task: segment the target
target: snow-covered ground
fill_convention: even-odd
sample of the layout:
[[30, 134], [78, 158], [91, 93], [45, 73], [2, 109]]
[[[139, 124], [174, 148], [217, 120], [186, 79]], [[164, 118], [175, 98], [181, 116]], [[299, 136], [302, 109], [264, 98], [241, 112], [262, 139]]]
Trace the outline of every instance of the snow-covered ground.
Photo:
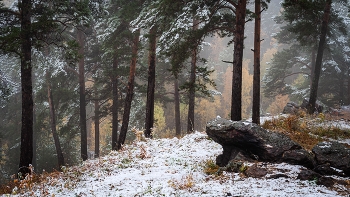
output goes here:
[[[22, 190], [15, 190], [18, 194], [12, 196], [75, 196], [96, 196], [100, 197], [109, 196], [127, 197], [136, 196], [174, 196], [184, 197], [189, 196], [193, 197], [200, 196], [214, 197], [219, 196], [308, 196], [333, 196], [350, 195], [349, 191], [341, 185], [337, 189], [341, 194], [324, 186], [316, 185], [314, 181], [301, 181], [296, 178], [298, 173], [303, 167], [285, 164], [260, 164], [271, 170], [265, 177], [257, 179], [243, 176], [238, 173], [225, 173], [220, 176], [206, 175], [203, 170], [206, 162], [211, 159], [215, 161], [216, 156], [222, 152], [222, 146], [207, 138], [205, 133], [196, 132], [180, 139], [176, 138], [170, 139], [154, 139], [127, 145], [119, 152], [112, 151], [109, 155], [93, 160], [89, 160], [78, 166], [64, 168], [64, 172], [58, 172], [50, 176], [46, 176], [46, 180], [37, 185], [33, 185], [24, 193], [20, 194]], [[271, 174], [286, 174], [289, 178], [268, 179]]]

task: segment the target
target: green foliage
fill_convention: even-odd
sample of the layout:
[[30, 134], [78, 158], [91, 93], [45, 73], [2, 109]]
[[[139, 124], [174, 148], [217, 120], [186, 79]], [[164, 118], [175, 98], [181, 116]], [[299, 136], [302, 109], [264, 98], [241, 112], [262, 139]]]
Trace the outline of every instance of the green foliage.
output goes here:
[[194, 84], [189, 83], [191, 82], [185, 82], [180, 88], [183, 90], [187, 90], [187, 91], [191, 89], [191, 86], [194, 86], [195, 91], [204, 95], [205, 96], [211, 97], [212, 96], [211, 92], [208, 88], [208, 85], [214, 87], [215, 89], [216, 85], [215, 82], [210, 77], [210, 75], [215, 71], [213, 70], [209, 70], [208, 67], [198, 67], [200, 66], [196, 67], [196, 83]]
[[[58, 46], [63, 46], [62, 42], [64, 38], [64, 31], [73, 25], [80, 24], [86, 24], [89, 15], [88, 0], [78, 1], [58, 0], [56, 1], [34, 2], [32, 7], [30, 9], [31, 16], [32, 18], [31, 31], [26, 33], [31, 37], [32, 45], [33, 47], [38, 49], [42, 47], [46, 44], [55, 44]], [[20, 47], [21, 43], [20, 36], [21, 32], [20, 25], [20, 16], [19, 12], [21, 4], [17, 4], [14, 8], [9, 8], [2, 6], [0, 8], [0, 27], [0, 50], [6, 53], [14, 53], [18, 55], [21, 55]]]
[[263, 80], [264, 95], [267, 97], [274, 97], [280, 94], [284, 95], [286, 94], [290, 94], [293, 92], [293, 88], [290, 84], [300, 75], [308, 76], [310, 71], [309, 72], [309, 67], [305, 66], [306, 62], [308, 62], [309, 58], [306, 54], [305, 56], [299, 45], [293, 45], [288, 49], [284, 49], [278, 52], [274, 55], [272, 60], [271, 65], [268, 69], [266, 74]]
[[67, 42], [66, 41], [65, 48], [65, 58], [67, 62], [69, 65], [74, 67], [77, 61], [81, 58], [78, 53], [79, 45], [76, 40], [71, 40]]
[[0, 126], [0, 130], [2, 137], [1, 142], [2, 156], [0, 168], [1, 173], [0, 176], [0, 182], [3, 183], [3, 181], [8, 180], [12, 174], [14, 174], [17, 172], [18, 168], [17, 168], [19, 160], [19, 149], [20, 141], [18, 137], [20, 135], [21, 123], [20, 125], [21, 119], [21, 105], [20, 101], [21, 95], [19, 94], [13, 94], [6, 103], [6, 105], [1, 108], [0, 118], [1, 122]]
[[[281, 31], [274, 36], [283, 46], [288, 48], [275, 54], [270, 67], [264, 78], [264, 94], [269, 97], [273, 97], [279, 94], [290, 94], [291, 99], [300, 99], [308, 97], [313, 69], [315, 63], [322, 19], [326, 1], [284, 1], [282, 5], [284, 9], [280, 16], [275, 17], [277, 24], [282, 24]], [[329, 106], [347, 100], [344, 86], [346, 77], [348, 70], [347, 61], [348, 53], [345, 49], [349, 48], [349, 43], [346, 38], [349, 36], [347, 34], [348, 28], [345, 22], [347, 13], [346, 8], [348, 0], [342, 0], [338, 1], [334, 1], [331, 12], [330, 23], [327, 34], [327, 45], [324, 52], [322, 70], [318, 87], [318, 99]]]
[[11, 93], [10, 87], [8, 85], [8, 81], [5, 79], [3, 74], [1, 70], [0, 71], [0, 106], [1, 104], [1, 103], [7, 100], [8, 100], [8, 98]]

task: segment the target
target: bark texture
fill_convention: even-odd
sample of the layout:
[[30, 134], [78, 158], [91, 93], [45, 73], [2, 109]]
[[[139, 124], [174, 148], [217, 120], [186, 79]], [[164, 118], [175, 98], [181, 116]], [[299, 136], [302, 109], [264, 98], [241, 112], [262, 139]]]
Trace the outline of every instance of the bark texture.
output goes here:
[[150, 46], [149, 47], [149, 55], [148, 59], [149, 63], [148, 70], [148, 78], [147, 95], [146, 108], [145, 129], [145, 137], [150, 138], [152, 135], [152, 129], [154, 126], [154, 102], [155, 86], [155, 82], [156, 54], [156, 34], [157, 30], [156, 26], [153, 26], [150, 30], [149, 35], [150, 33], [149, 42]]
[[237, 121], [242, 119], [242, 108], [241, 110], [242, 102], [242, 64], [243, 58], [244, 38], [245, 20], [246, 12], [246, 8], [247, 0], [239, 0], [236, 9], [236, 23], [235, 28], [234, 45], [233, 68], [232, 89], [231, 112], [231, 120]]
[[99, 107], [100, 109], [99, 100], [96, 98], [94, 102], [94, 111], [95, 115], [94, 119], [95, 129], [95, 158], [98, 158], [100, 153], [100, 138], [99, 140], [100, 134], [100, 129], [99, 131], [100, 123], [100, 117], [99, 119], [100, 114]]
[[[189, 83], [189, 92], [188, 94], [189, 100], [188, 115], [187, 132], [190, 133], [194, 131], [194, 118], [195, 98], [195, 90], [196, 74], [197, 52], [197, 48], [195, 48], [192, 50], [191, 61], [191, 67]], [[194, 19], [193, 21], [194, 27], [193, 25], [193, 30], [197, 30], [198, 28], [198, 20]]]
[[333, 0], [327, 0], [326, 2], [323, 19], [321, 29], [320, 39], [318, 49], [315, 66], [314, 75], [312, 81], [312, 86], [311, 86], [309, 102], [308, 111], [309, 114], [313, 114], [315, 112], [315, 108], [316, 104], [318, 87], [320, 75], [321, 74], [322, 62], [323, 55], [325, 43], [326, 43], [326, 37], [328, 26], [332, 1]]
[[253, 93], [252, 114], [252, 122], [258, 124], [260, 124], [260, 46], [261, 40], [260, 36], [261, 28], [261, 5], [260, 0], [255, 0], [255, 10], [256, 16], [255, 21], [254, 48], [254, 65], [253, 86]]
[[179, 83], [177, 77], [177, 75], [174, 81], [174, 94], [175, 110], [175, 120], [176, 136], [180, 137], [181, 135], [181, 130], [180, 113], [180, 100], [179, 87]]
[[24, 178], [24, 175], [31, 172], [29, 168], [30, 164], [32, 164], [33, 154], [33, 99], [32, 76], [31, 53], [32, 46], [31, 39], [31, 14], [32, 0], [23, 0], [20, 6], [21, 28], [21, 32], [20, 36], [21, 42], [21, 78], [22, 106], [22, 115], [21, 140], [20, 153], [19, 172], [23, 176], [20, 178]]
[[124, 106], [123, 120], [119, 137], [117, 147], [118, 150], [120, 150], [125, 141], [126, 136], [129, 123], [131, 105], [134, 93], [134, 85], [136, 69], [137, 58], [139, 41], [140, 34], [140, 30], [137, 30], [135, 33], [133, 42], [132, 47], [132, 58], [130, 66], [129, 77], [127, 91]]
[[112, 91], [113, 96], [112, 117], [112, 150], [117, 150], [118, 136], [118, 122], [119, 124], [118, 117], [118, 111], [119, 105], [118, 94], [118, 80], [117, 71], [119, 64], [117, 57], [117, 55], [115, 55], [113, 63], [112, 85], [113, 90]]
[[53, 97], [49, 80], [48, 82], [48, 99], [50, 111], [50, 116], [51, 130], [54, 140], [58, 162], [58, 169], [65, 165], [64, 160], [64, 158], [61, 146], [59, 141], [59, 137], [56, 128], [56, 116]]
[[81, 57], [78, 64], [79, 70], [79, 92], [80, 112], [80, 120], [81, 140], [81, 157], [84, 161], [88, 159], [87, 148], [87, 136], [86, 115], [86, 109], [85, 88], [85, 81], [84, 54], [84, 50], [85, 42], [84, 33], [80, 30], [78, 28], [77, 33], [77, 39], [80, 47], [78, 52]]

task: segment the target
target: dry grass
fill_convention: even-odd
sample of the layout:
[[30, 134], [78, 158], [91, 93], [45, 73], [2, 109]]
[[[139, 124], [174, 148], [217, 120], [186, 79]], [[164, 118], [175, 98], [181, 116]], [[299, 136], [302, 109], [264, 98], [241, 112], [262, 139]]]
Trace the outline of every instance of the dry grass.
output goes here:
[[189, 190], [195, 185], [195, 181], [192, 174], [190, 174], [185, 176], [180, 180], [172, 180], [168, 181], [169, 185], [173, 188], [177, 190]]
[[203, 167], [204, 169], [203, 168], [204, 173], [208, 175], [212, 175], [217, 173], [219, 169], [219, 167], [214, 160], [210, 159], [208, 160], [206, 160]]
[[282, 117], [265, 121], [262, 127], [266, 129], [275, 131], [283, 133], [287, 135], [294, 141], [298, 143], [307, 150], [311, 150], [317, 143], [327, 140], [328, 138], [333, 139], [341, 139], [350, 138], [350, 130], [342, 129], [338, 127], [332, 126], [327, 125], [327, 120], [325, 115], [321, 113], [316, 116], [307, 115], [303, 112], [301, 112], [297, 115], [291, 115], [287, 117]]
[[13, 189], [16, 187], [18, 188], [20, 184], [20, 183], [16, 178], [14, 181], [10, 181], [7, 183], [3, 185], [0, 185], [0, 194], [11, 194]]
[[42, 182], [45, 175], [39, 175], [33, 172], [32, 173], [27, 175], [23, 180], [15, 178], [7, 183], [2, 185], [0, 185], [0, 194], [21, 194], [21, 192], [26, 191], [31, 191], [34, 184], [36, 184]]

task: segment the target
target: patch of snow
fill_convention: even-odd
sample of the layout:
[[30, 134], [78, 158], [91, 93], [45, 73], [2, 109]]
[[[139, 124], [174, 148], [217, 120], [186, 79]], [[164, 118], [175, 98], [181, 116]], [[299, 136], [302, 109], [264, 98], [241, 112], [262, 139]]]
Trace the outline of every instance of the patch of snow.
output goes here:
[[324, 145], [318, 147], [323, 148], [330, 148], [331, 147], [331, 143], [329, 142], [325, 142], [327, 141], [323, 142]]
[[[121, 152], [112, 151], [109, 155], [84, 162], [79, 166], [67, 167], [55, 177], [48, 177], [38, 185], [34, 185], [31, 190], [26, 193], [18, 194], [11, 196], [53, 196], [57, 197], [84, 196], [165, 196], [173, 197], [178, 196], [201, 196], [205, 197], [220, 196], [307, 196], [311, 197], [326, 196], [338, 196], [337, 192], [316, 184], [311, 181], [302, 181], [295, 178], [303, 167], [282, 163], [278, 164], [258, 163], [269, 169], [269, 174], [262, 178], [243, 177], [238, 173], [231, 173], [225, 172], [220, 176], [206, 175], [203, 170], [207, 160], [214, 160], [222, 151], [222, 146], [207, 138], [206, 133], [196, 132], [180, 139], [176, 138], [168, 139], [148, 139], [143, 142], [135, 142], [130, 145], [125, 145]], [[275, 179], [269, 178], [271, 173], [283, 173], [289, 177]], [[248, 167], [254, 163], [247, 163]]]
[[268, 148], [272, 148], [274, 147], [268, 144], [265, 146]]

